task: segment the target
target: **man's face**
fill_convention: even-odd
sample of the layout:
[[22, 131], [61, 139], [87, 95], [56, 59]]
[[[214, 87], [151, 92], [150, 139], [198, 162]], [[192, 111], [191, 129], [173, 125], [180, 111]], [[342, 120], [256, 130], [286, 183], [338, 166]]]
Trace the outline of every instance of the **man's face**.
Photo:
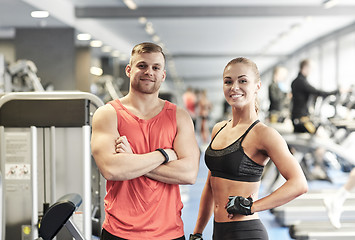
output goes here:
[[164, 69], [164, 58], [162, 54], [158, 52], [151, 53], [142, 53], [133, 55], [131, 60], [131, 64], [127, 65], [126, 70], [126, 74], [130, 79], [132, 90], [147, 94], [151, 94], [155, 93], [159, 90], [161, 83], [165, 80], [166, 76], [166, 72]]
[[302, 73], [306, 78], [310, 73], [311, 68], [310, 64], [308, 64], [304, 66], [302, 70]]

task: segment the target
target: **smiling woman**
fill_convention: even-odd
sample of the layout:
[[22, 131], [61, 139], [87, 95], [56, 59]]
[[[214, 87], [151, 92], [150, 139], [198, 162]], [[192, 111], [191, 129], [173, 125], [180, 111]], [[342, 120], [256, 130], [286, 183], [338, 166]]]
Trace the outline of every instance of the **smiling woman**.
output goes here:
[[[223, 76], [224, 82], [223, 89], [226, 100], [232, 107], [234, 102], [239, 103], [242, 99], [253, 101], [255, 108], [256, 112], [258, 112], [258, 106], [257, 99], [255, 96], [259, 90], [261, 86], [260, 75], [257, 67], [255, 63], [250, 60], [246, 58], [240, 58], [232, 59], [225, 67]], [[241, 62], [240, 67], [245, 73], [239, 71], [239, 69], [234, 68], [233, 65]], [[250, 90], [252, 94], [250, 97], [246, 93], [246, 88], [255, 88]]]
[[[273, 129], [260, 122], [255, 106], [257, 95], [261, 85], [259, 73], [256, 64], [247, 58], [237, 58], [230, 61], [226, 66], [223, 73], [223, 88], [225, 99], [232, 108], [232, 119], [218, 123], [214, 127], [212, 133], [212, 140], [205, 153], [205, 161], [209, 171], [205, 186], [201, 196], [198, 218], [194, 231], [189, 240], [201, 239], [202, 233], [213, 212], [214, 218], [213, 240], [268, 239], [267, 231], [258, 216], [258, 212], [274, 208], [290, 201], [307, 191], [307, 183], [304, 175], [297, 161], [290, 152], [284, 139]], [[264, 167], [271, 159], [287, 182], [268, 196], [258, 199], [261, 177]]]

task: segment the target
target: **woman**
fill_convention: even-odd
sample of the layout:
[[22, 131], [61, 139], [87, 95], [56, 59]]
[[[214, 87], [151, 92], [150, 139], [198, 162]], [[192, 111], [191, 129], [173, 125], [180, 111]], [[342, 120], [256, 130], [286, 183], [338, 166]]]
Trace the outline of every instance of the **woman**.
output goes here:
[[200, 120], [200, 131], [201, 139], [203, 144], [207, 144], [208, 143], [209, 133], [208, 119], [210, 110], [213, 107], [207, 97], [207, 93], [206, 89], [204, 89], [200, 91], [200, 95], [198, 103], [199, 114]]
[[[289, 151], [286, 143], [280, 135], [273, 129], [259, 122], [256, 108], [257, 94], [261, 86], [259, 73], [255, 63], [245, 58], [237, 58], [230, 61], [225, 68], [223, 75], [223, 89], [226, 100], [232, 108], [232, 120], [217, 123], [212, 130], [212, 140], [205, 154], [206, 165], [210, 170], [202, 193], [197, 221], [193, 235], [190, 235], [190, 239], [202, 239], [202, 233], [213, 212], [214, 215], [213, 240], [246, 239], [269, 239], [266, 230], [259, 219], [257, 212], [277, 207], [288, 202], [307, 191], [307, 183], [303, 173], [298, 163]], [[264, 167], [270, 159], [272, 160], [286, 181], [281, 187], [266, 197], [258, 199], [261, 175]]]

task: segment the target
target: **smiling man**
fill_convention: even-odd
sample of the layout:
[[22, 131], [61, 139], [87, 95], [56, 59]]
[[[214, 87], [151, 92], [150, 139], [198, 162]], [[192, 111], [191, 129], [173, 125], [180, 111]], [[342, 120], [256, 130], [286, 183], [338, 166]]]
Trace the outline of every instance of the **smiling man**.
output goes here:
[[133, 48], [130, 61], [126, 68], [126, 74], [130, 79], [130, 91], [125, 97], [110, 102], [96, 111], [93, 118], [91, 146], [93, 155], [102, 175], [107, 179], [105, 202], [105, 210], [106, 214], [101, 237], [102, 240], [134, 239], [184, 239], [183, 224], [181, 217], [182, 205], [179, 188], [179, 184], [193, 184], [197, 176], [199, 161], [199, 149], [195, 138], [192, 120], [186, 111], [167, 101], [162, 100], [158, 97], [160, 85], [166, 79], [165, 62], [165, 57], [160, 46], [152, 43], [140, 43]]

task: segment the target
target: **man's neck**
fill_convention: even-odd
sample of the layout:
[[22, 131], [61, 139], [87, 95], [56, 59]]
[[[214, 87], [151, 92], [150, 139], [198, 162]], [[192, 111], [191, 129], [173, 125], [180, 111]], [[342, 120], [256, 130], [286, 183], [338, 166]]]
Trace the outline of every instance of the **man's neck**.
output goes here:
[[121, 99], [121, 103], [129, 110], [134, 114], [139, 117], [143, 119], [148, 119], [153, 117], [159, 113], [162, 109], [164, 105], [164, 102], [160, 99], [158, 97], [158, 93], [154, 94], [146, 94], [131, 92], [129, 92], [126, 96]]

